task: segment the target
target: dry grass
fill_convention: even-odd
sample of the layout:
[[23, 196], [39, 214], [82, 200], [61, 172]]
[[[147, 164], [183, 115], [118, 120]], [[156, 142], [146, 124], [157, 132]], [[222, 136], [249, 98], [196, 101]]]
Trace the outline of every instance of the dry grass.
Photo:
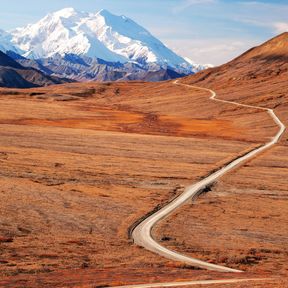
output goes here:
[[[288, 160], [287, 139], [288, 135], [286, 130], [279, 144], [222, 178], [210, 192], [204, 195], [194, 204], [189, 203], [159, 225], [155, 230], [158, 240], [165, 235], [173, 240], [162, 243], [184, 253], [216, 263], [228, 265], [261, 275], [267, 273], [274, 276], [287, 277], [288, 269], [287, 262], [288, 252], [287, 248], [288, 234], [285, 228], [288, 224], [287, 215]], [[276, 53], [274, 59], [267, 58], [267, 53], [272, 53], [277, 48], [282, 47], [287, 53], [287, 33], [283, 36], [285, 42], [276, 46], [272, 49], [270, 44], [256, 49], [221, 67], [208, 70], [183, 80], [185, 82], [216, 90], [219, 98], [247, 104], [272, 108], [284, 123], [288, 126], [288, 91], [287, 87], [288, 71], [287, 61], [283, 61]], [[280, 282], [267, 286], [264, 282], [263, 287], [287, 287], [287, 282], [284, 277]], [[257, 128], [259, 123], [254, 118], [256, 114], [251, 114], [250, 123], [255, 123]], [[234, 287], [247, 287], [245, 286], [230, 285]], [[255, 58], [255, 54], [260, 56]]]
[[29, 90], [17, 91], [1, 90], [0, 103], [1, 107], [0, 158], [1, 165], [0, 178], [0, 218], [0, 239], [11, 239], [7, 241], [0, 241], [1, 261], [1, 276], [0, 285], [7, 287], [37, 287], [37, 282], [46, 287], [62, 287], [63, 283], [69, 288], [91, 283], [95, 286], [108, 284], [171, 280], [213, 276], [210, 272], [193, 270], [177, 265], [171, 266], [170, 262], [131, 244], [127, 236], [129, 226], [160, 203], [164, 203], [182, 191], [181, 187], [188, 185], [239, 155], [271, 137], [277, 129], [266, 114], [261, 112], [251, 114], [252, 109], [241, 109], [211, 101], [206, 93], [167, 83], [135, 83], [111, 84], [73, 84]]

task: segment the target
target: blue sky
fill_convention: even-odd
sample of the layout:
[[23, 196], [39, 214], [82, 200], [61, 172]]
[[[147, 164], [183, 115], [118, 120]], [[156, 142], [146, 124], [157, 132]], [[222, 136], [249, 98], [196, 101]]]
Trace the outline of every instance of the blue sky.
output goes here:
[[51, 0], [47, 1], [27, 0], [11, 0], [1, 3], [0, 20], [0, 28], [8, 30], [34, 22], [40, 19], [48, 13], [64, 8], [69, 7], [89, 12], [93, 12], [104, 8], [115, 14], [126, 15], [142, 25], [176, 52], [193, 60], [198, 63], [210, 63], [217, 65], [226, 62], [253, 46], [257, 45], [281, 32], [288, 31], [288, 0], [258, 0], [254, 1], [244, 0], [233, 1], [223, 0], [141, 0], [89, 0], [85, 1], [73, 0]]

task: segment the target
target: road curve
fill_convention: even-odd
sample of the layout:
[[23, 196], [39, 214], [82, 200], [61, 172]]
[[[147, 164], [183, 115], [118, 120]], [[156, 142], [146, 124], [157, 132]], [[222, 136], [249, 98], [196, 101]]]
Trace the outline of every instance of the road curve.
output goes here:
[[203, 285], [224, 284], [229, 284], [245, 282], [260, 281], [268, 280], [270, 279], [261, 278], [257, 279], [237, 279], [217, 280], [198, 280], [194, 281], [176, 282], [156, 283], [132, 285], [120, 286], [115, 286], [112, 288], [148, 288], [169, 287], [174, 287], [198, 285]]
[[176, 80], [173, 84], [210, 92], [211, 95], [210, 100], [231, 104], [238, 106], [267, 111], [279, 128], [278, 132], [270, 141], [238, 158], [235, 159], [225, 166], [198, 182], [186, 188], [182, 194], [164, 207], [145, 219], [134, 228], [132, 232], [132, 236], [134, 243], [150, 251], [172, 260], [183, 262], [183, 263], [205, 269], [222, 272], [242, 272], [242, 271], [222, 266], [209, 263], [187, 256], [186, 256], [162, 246], [157, 242], [154, 239], [152, 235], [152, 229], [160, 220], [169, 215], [178, 208], [184, 204], [187, 200], [192, 199], [198, 196], [204, 188], [211, 184], [228, 172], [254, 157], [265, 150], [269, 149], [272, 146], [277, 143], [284, 132], [286, 128], [285, 126], [276, 115], [272, 109], [237, 103], [225, 100], [216, 99], [217, 94], [213, 90], [180, 83]]

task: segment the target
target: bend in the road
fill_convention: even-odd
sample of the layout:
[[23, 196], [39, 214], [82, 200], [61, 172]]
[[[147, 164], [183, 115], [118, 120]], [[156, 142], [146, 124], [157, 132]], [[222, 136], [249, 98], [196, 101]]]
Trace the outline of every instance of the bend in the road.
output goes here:
[[248, 282], [263, 281], [270, 280], [265, 278], [260, 278], [258, 279], [236, 279], [216, 280], [198, 280], [194, 281], [176, 282], [156, 283], [132, 285], [120, 286], [115, 286], [112, 288], [149, 288], [168, 287], [175, 287], [200, 285], [207, 285], [224, 284], [228, 284]]
[[238, 103], [225, 100], [217, 99], [216, 96], [217, 96], [216, 92], [210, 89], [179, 83], [177, 79], [174, 83], [175, 84], [197, 89], [209, 92], [211, 95], [210, 100], [231, 104], [238, 106], [257, 109], [267, 111], [279, 128], [278, 133], [268, 142], [259, 147], [254, 149], [242, 156], [235, 159], [231, 162], [202, 180], [186, 188], [184, 192], [178, 197], [161, 209], [148, 217], [135, 227], [132, 232], [132, 236], [134, 243], [162, 256], [172, 260], [178, 261], [201, 268], [221, 272], [242, 272], [242, 271], [218, 265], [205, 262], [179, 253], [162, 246], [157, 242], [155, 240], [152, 235], [152, 229], [158, 222], [169, 215], [174, 211], [181, 206], [188, 200], [197, 196], [203, 189], [217, 180], [225, 174], [229, 172], [245, 162], [251, 159], [260, 153], [277, 143], [284, 132], [286, 128], [285, 126], [277, 116], [272, 109]]

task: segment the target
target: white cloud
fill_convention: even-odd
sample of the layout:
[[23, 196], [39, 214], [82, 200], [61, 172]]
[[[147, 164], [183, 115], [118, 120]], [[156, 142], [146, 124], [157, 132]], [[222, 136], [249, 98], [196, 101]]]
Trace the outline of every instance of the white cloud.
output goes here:
[[218, 2], [217, 0], [186, 0], [184, 1], [175, 7], [174, 6], [173, 12], [177, 13], [182, 11], [194, 5], [201, 5], [214, 4]]
[[269, 3], [256, 1], [240, 1], [234, 4], [230, 4], [231, 7], [230, 11], [231, 16], [226, 14], [227, 19], [230, 19], [242, 23], [249, 24], [260, 27], [274, 27], [273, 23], [282, 22], [286, 22], [287, 18], [288, 8], [288, 4], [281, 4], [276, 2], [270, 1]]
[[227, 62], [238, 56], [243, 53], [249, 49], [262, 43], [262, 41], [251, 39], [226, 39], [213, 38], [209, 39], [197, 39], [191, 40], [185, 39], [172, 40], [170, 39], [165, 41], [169, 48], [172, 48], [175, 52], [184, 57], [187, 57], [193, 60], [193, 62], [201, 64], [210, 63], [214, 65], [219, 65]]
[[287, 32], [288, 32], [288, 22], [277, 22], [273, 25], [274, 27], [276, 32], [280, 34], [280, 33]]
[[193, 6], [191, 5], [202, 4], [207, 4], [216, 3], [216, 0], [187, 0], [185, 1], [186, 5]]

